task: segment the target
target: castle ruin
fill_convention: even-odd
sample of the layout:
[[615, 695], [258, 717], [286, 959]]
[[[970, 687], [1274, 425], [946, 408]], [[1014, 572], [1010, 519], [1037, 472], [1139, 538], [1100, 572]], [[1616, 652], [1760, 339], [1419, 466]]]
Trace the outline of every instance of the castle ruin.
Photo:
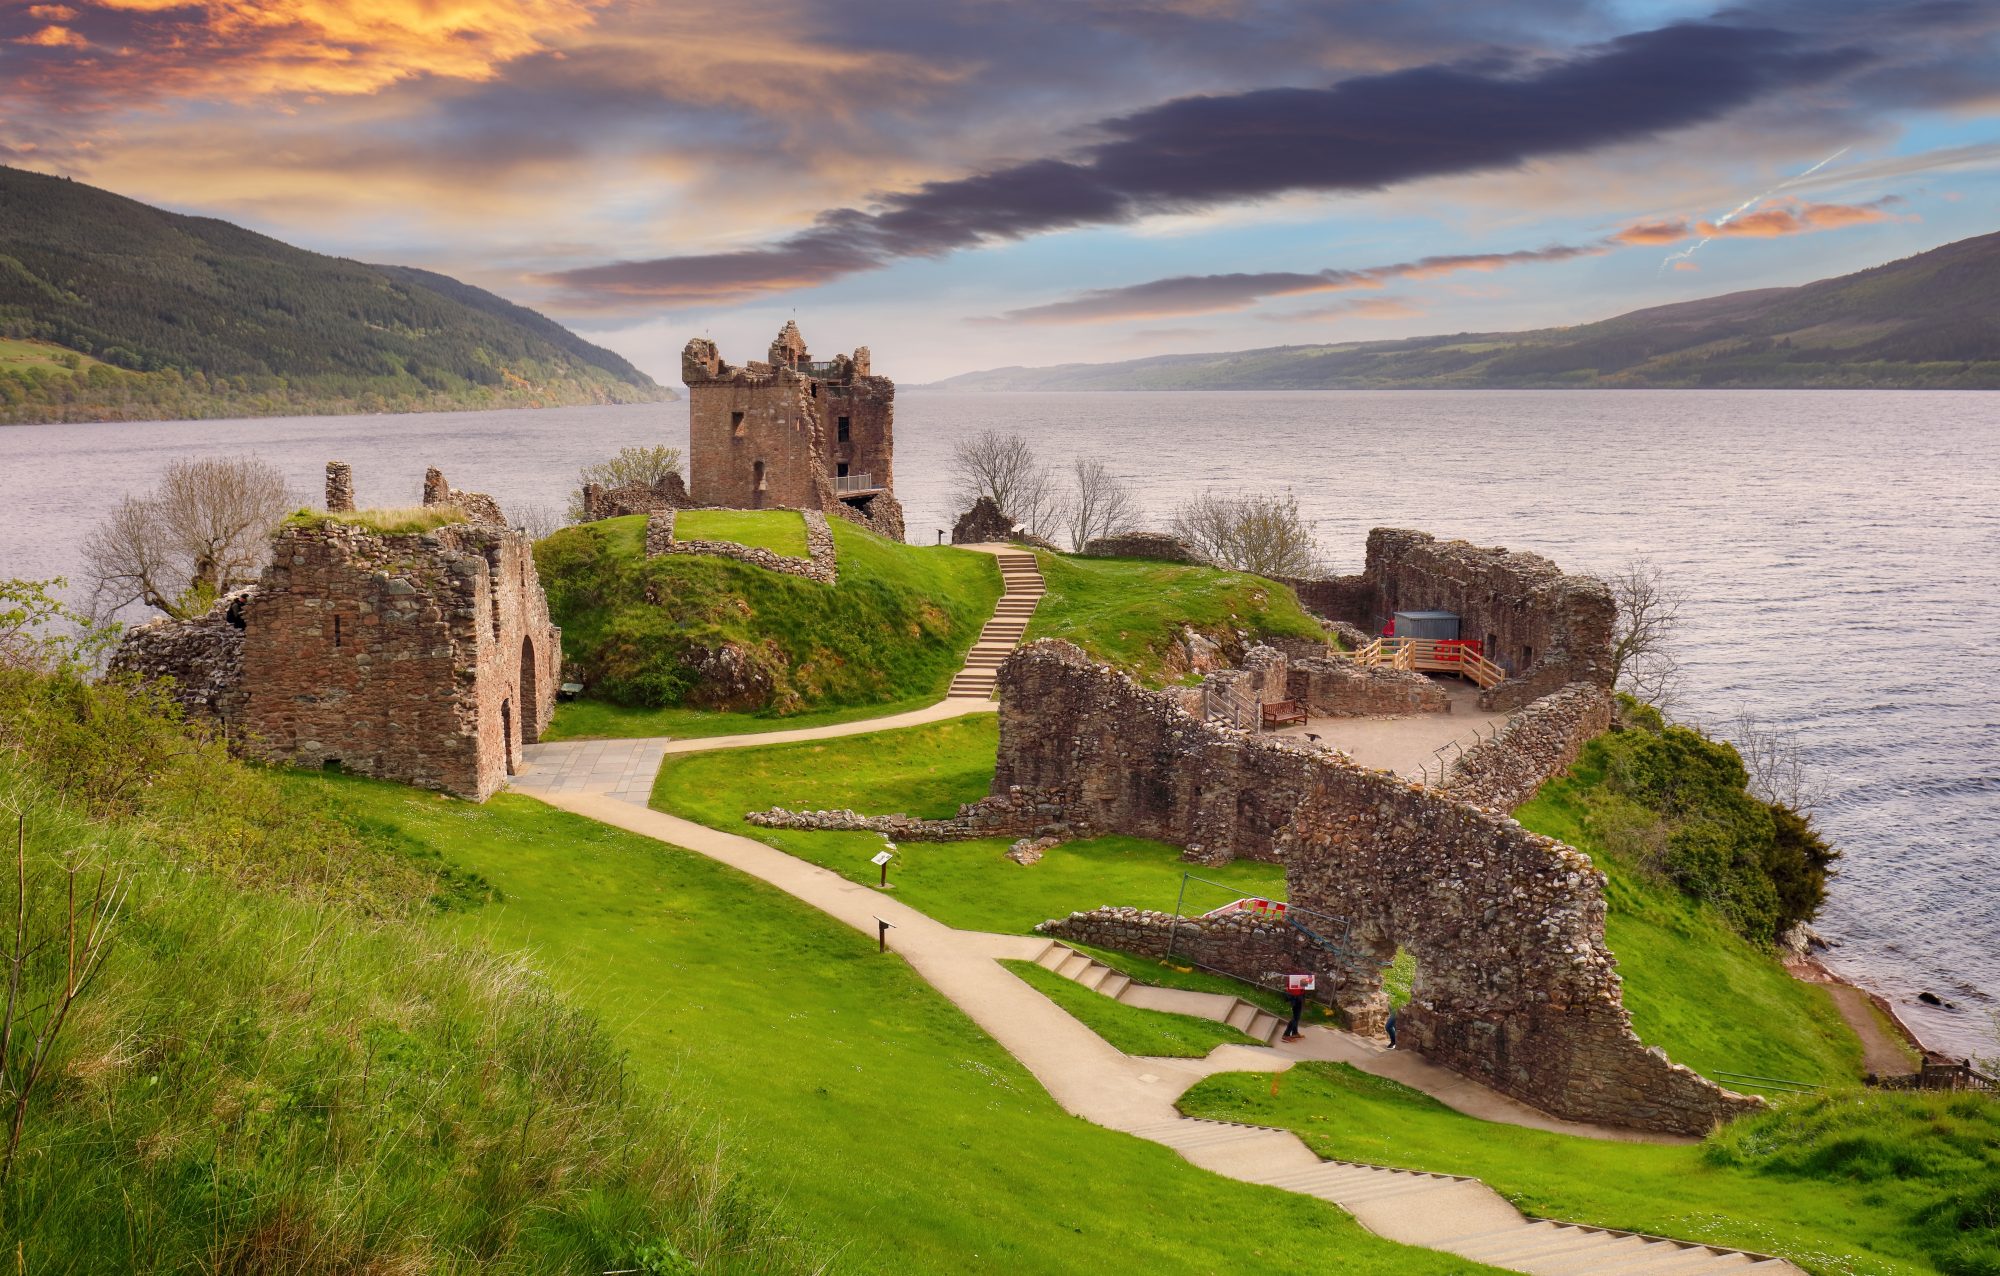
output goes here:
[[[435, 468], [426, 476], [423, 501], [449, 520], [425, 531], [383, 532], [351, 518], [291, 519], [274, 534], [272, 559], [257, 583], [224, 599], [207, 615], [187, 621], [158, 620], [130, 631], [114, 657], [113, 670], [169, 681], [186, 712], [220, 723], [245, 753], [304, 768], [328, 766], [483, 800], [500, 788], [551, 719], [561, 672], [560, 632], [551, 622], [526, 533], [510, 527], [492, 497], [452, 490]], [[338, 461], [328, 466], [327, 502], [330, 515], [351, 515], [354, 507], [349, 469]]]
[[690, 500], [697, 506], [749, 509], [780, 508], [816, 511], [853, 521], [900, 542], [904, 535], [903, 511], [893, 491], [893, 380], [871, 374], [868, 348], [822, 362], [812, 361], [795, 322], [788, 321], [770, 346], [767, 360], [736, 367], [723, 362], [714, 342], [700, 337], [689, 341], [683, 351], [683, 379], [690, 392]]

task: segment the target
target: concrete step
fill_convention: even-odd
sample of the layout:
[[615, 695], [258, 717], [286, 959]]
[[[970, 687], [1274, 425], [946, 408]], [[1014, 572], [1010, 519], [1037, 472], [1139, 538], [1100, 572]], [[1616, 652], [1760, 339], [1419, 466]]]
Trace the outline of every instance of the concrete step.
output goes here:
[[1037, 964], [1047, 969], [1053, 970], [1062, 963], [1073, 950], [1058, 942], [1051, 942], [1037, 958]]
[[1452, 1244], [1452, 1252], [1499, 1267], [1559, 1253], [1568, 1254], [1592, 1237], [1602, 1235], [1571, 1226], [1551, 1223], [1528, 1224], [1513, 1234], [1503, 1233], [1482, 1243], [1469, 1245]]
[[1109, 967], [1093, 962], [1090, 966], [1072, 978], [1079, 985], [1091, 991], [1098, 991], [1106, 978], [1113, 973]]
[[1091, 958], [1079, 953], [1071, 952], [1060, 965], [1055, 968], [1056, 973], [1066, 978], [1073, 979], [1080, 973], [1094, 963]]
[[1249, 1036], [1269, 1044], [1279, 1035], [1287, 1021], [1260, 1009], [1249, 1026], [1244, 1030]]
[[1647, 1250], [1620, 1269], [1622, 1276], [1688, 1276], [1692, 1273], [1712, 1268], [1721, 1255], [1716, 1251], [1700, 1245], [1683, 1245], [1661, 1239], [1649, 1246]]
[[1097, 991], [1113, 1000], [1119, 1000], [1126, 989], [1132, 985], [1130, 977], [1121, 973], [1113, 972], [1098, 986]]
[[1239, 1000], [1226, 1015], [1223, 1021], [1225, 1025], [1240, 1030], [1246, 1029], [1257, 1013], [1256, 1008], [1249, 1003]]
[[1623, 1270], [1623, 1265], [1645, 1250], [1647, 1242], [1635, 1237], [1621, 1237], [1600, 1233], [1586, 1233], [1587, 1241], [1580, 1240], [1575, 1249], [1545, 1256], [1536, 1260], [1532, 1269], [1536, 1276], [1599, 1276]]

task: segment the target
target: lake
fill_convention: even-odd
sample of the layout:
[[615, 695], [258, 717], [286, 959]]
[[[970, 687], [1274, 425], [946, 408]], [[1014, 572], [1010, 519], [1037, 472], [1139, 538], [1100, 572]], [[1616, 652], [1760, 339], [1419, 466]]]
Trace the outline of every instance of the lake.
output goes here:
[[[1180, 499], [1203, 489], [1293, 491], [1338, 571], [1358, 570], [1367, 529], [1392, 524], [1545, 554], [1568, 570], [1613, 570], [1636, 554], [1654, 558], [1690, 596], [1681, 645], [1689, 681], [1679, 715], [1721, 728], [1743, 711], [1797, 732], [1825, 798], [1818, 819], [1846, 856], [1819, 929], [1839, 942], [1828, 964], [1889, 996], [1930, 1042], [1955, 1052], [2000, 1053], [1991, 1025], [2000, 992], [2000, 459], [2000, 394], [1813, 391], [1412, 392], [953, 394], [909, 392], [899, 396], [897, 473], [911, 540], [929, 544], [956, 514], [944, 472], [953, 440], [983, 428], [1019, 432], [1051, 463], [1095, 455], [1139, 490], [1156, 526]], [[493, 493], [510, 512], [561, 512], [578, 467], [634, 442], [687, 443], [685, 403], [531, 411], [0, 428], [0, 577], [75, 574], [82, 535], [121, 493], [144, 490], [171, 457], [255, 453], [278, 465], [314, 500], [328, 458], [351, 462], [361, 504], [416, 504], [425, 466], [438, 465], [456, 487]], [[1921, 990], [1958, 1004], [1955, 1012], [1915, 1004]]]

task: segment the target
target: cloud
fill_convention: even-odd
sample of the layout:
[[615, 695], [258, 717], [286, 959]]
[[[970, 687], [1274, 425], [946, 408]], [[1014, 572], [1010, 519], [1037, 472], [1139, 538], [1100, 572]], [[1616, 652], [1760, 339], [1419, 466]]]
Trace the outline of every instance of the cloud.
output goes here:
[[1912, 220], [1886, 210], [1902, 202], [1899, 197], [1892, 195], [1864, 204], [1814, 203], [1786, 199], [1729, 220], [1703, 221], [1696, 226], [1699, 233], [1709, 237], [1773, 238], [1870, 223]]
[[1769, 94], [1802, 87], [1867, 63], [1869, 56], [1855, 47], [1815, 48], [1799, 36], [1768, 28], [1693, 21], [1620, 37], [1565, 60], [1432, 64], [1352, 77], [1325, 88], [1279, 88], [1183, 98], [1098, 123], [1101, 140], [1069, 156], [1041, 158], [885, 195], [873, 207], [830, 209], [803, 231], [765, 246], [727, 252], [619, 262], [549, 276], [577, 306], [683, 305], [740, 298], [827, 281], [903, 258], [940, 256], [963, 248], [1294, 192], [1365, 192], [1427, 177], [1511, 168], [1535, 158], [1579, 153], [1711, 120]]
[[1625, 227], [1611, 237], [1624, 245], [1659, 245], [1677, 243], [1690, 235], [1690, 225], [1684, 218], [1641, 223]]
[[79, 16], [78, 10], [64, 5], [54, 5], [39, 4], [30, 6], [25, 10], [28, 17], [40, 20], [59, 23], [72, 20]]
[[1170, 277], [1116, 288], [1092, 290], [1064, 300], [1008, 311], [994, 318], [973, 321], [988, 324], [1076, 324], [1160, 318], [1242, 310], [1276, 297], [1357, 289], [1378, 289], [1395, 280], [1421, 280], [1464, 271], [1490, 271], [1527, 263], [1558, 261], [1600, 255], [1611, 250], [1608, 242], [1583, 245], [1552, 245], [1539, 249], [1494, 253], [1437, 255], [1406, 262], [1355, 269], [1328, 269], [1311, 273], [1273, 272]]
[[1416, 317], [1425, 313], [1424, 309], [1402, 298], [1394, 297], [1348, 299], [1326, 306], [1306, 310], [1266, 314], [1259, 317], [1270, 322], [1329, 321], [1347, 318], [1396, 319]]
[[13, 43], [50, 48], [83, 48], [88, 46], [89, 41], [72, 29], [59, 25], [49, 25], [25, 36], [17, 37]]

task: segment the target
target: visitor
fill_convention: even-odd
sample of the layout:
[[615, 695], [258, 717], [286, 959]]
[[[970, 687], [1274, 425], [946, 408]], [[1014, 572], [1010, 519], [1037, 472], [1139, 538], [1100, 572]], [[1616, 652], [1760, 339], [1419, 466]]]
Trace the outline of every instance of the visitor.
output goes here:
[[1305, 996], [1314, 986], [1313, 976], [1309, 974], [1286, 975], [1286, 995], [1290, 1003], [1291, 1011], [1290, 1021], [1282, 1038], [1286, 1042], [1301, 1040], [1300, 1024]]
[[1388, 1040], [1388, 1050], [1395, 1050], [1397, 1046], [1398, 1008], [1392, 1005], [1385, 1027]]

